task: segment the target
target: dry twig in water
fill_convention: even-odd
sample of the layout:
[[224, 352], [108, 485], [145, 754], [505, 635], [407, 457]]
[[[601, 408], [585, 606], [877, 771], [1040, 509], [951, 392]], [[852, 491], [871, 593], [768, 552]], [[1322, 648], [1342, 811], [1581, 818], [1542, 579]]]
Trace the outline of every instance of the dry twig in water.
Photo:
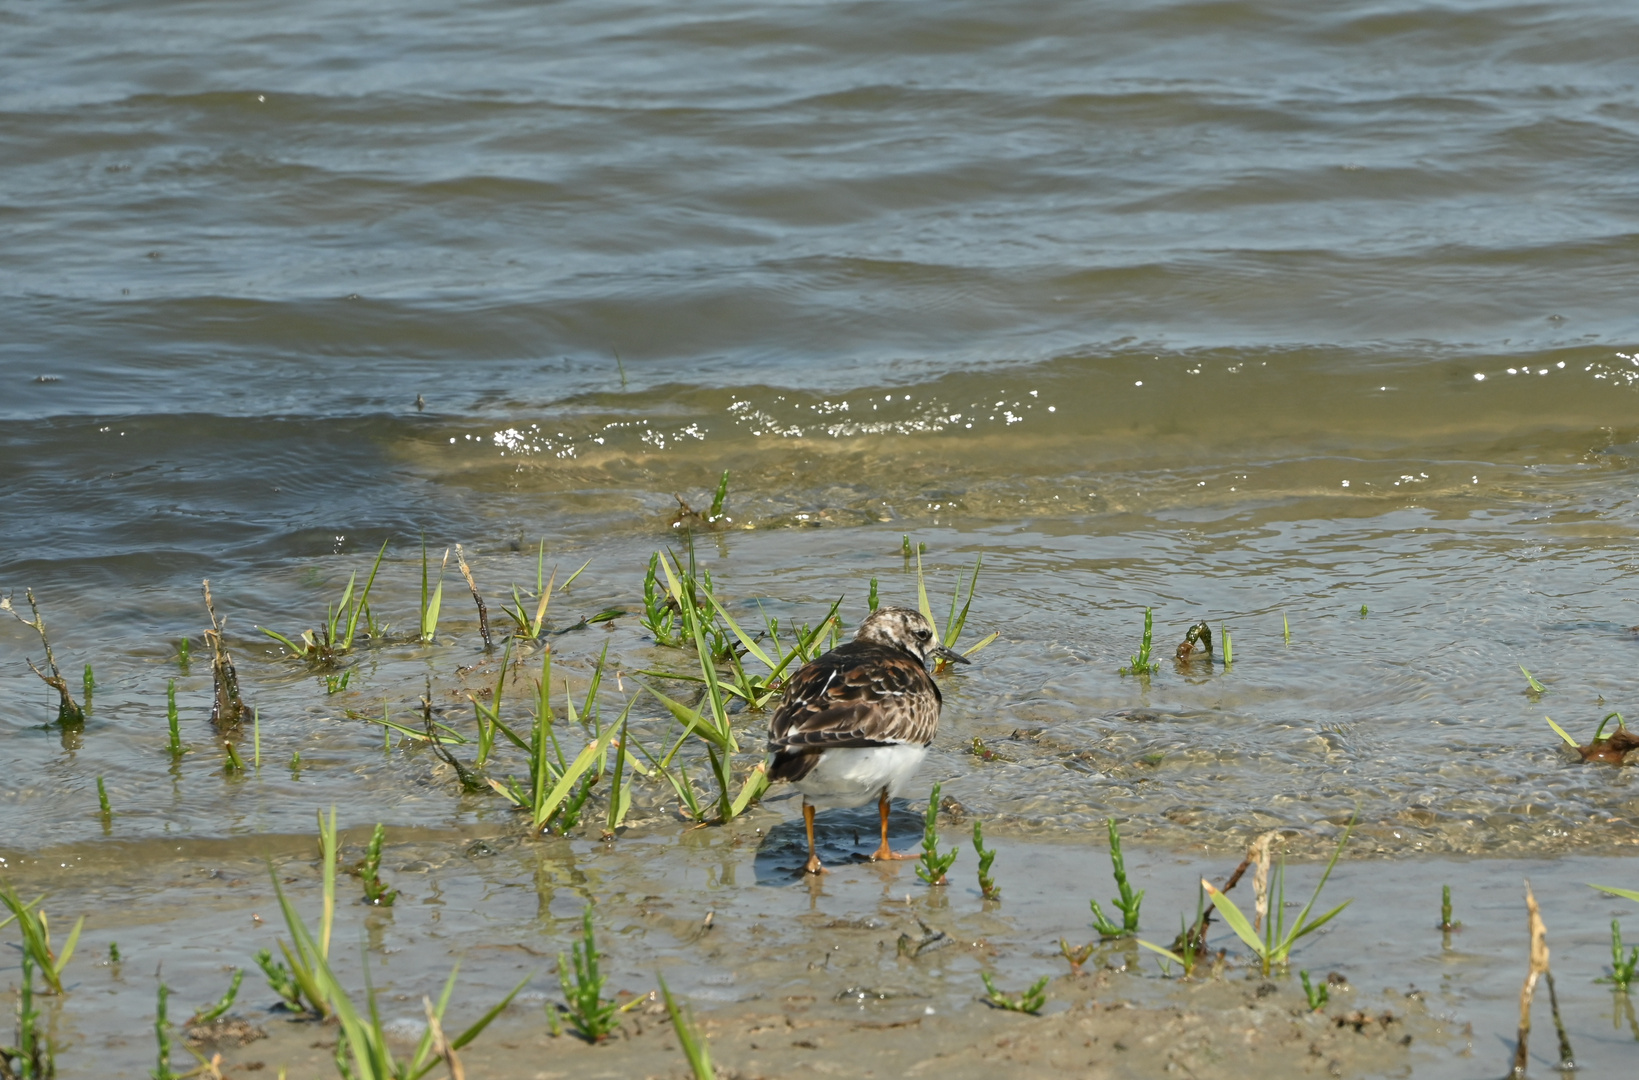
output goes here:
[[33, 615], [33, 621], [26, 620], [13, 608], [10, 597], [0, 598], [0, 608], [10, 612], [21, 622], [35, 630], [41, 639], [45, 652], [48, 675], [33, 664], [32, 660], [26, 660], [29, 667], [44, 683], [58, 692], [60, 698], [58, 722], [66, 726], [83, 724], [84, 712], [72, 696], [55, 660], [41, 615], [31, 589], [27, 589], [25, 594]]
[[461, 545], [457, 544], [455, 550], [459, 568], [467, 583], [477, 606], [480, 632], [486, 651], [493, 648], [492, 641], [487, 619], [487, 610], [464, 555]]
[[204, 635], [212, 651], [213, 695], [211, 722], [219, 730], [225, 726], [237, 724], [242, 720], [245, 709], [241, 696], [236, 672], [224, 642], [225, 618], [219, 620], [215, 612], [208, 579], [203, 579], [202, 589], [205, 604], [212, 626]]
[[1559, 1012], [1552, 976], [1549, 970], [1549, 950], [1546, 939], [1546, 929], [1528, 879], [1525, 883], [1525, 891], [1530, 939], [1529, 968], [1520, 993], [1520, 1015], [1516, 1046], [1510, 1076], [1518, 1080], [1525, 1077], [1528, 1058], [1528, 1042], [1530, 1031], [1530, 1013], [1538, 977], [1545, 976], [1549, 986], [1551, 1009], [1559, 1041], [1560, 1069], [1575, 1069], [1571, 1048]]

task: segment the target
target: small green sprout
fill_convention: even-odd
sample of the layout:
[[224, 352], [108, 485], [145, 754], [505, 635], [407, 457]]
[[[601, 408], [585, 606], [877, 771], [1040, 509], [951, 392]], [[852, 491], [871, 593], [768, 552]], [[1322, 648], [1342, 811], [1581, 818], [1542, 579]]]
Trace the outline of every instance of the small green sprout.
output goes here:
[[1159, 670], [1159, 663], [1152, 662], [1151, 657], [1153, 638], [1153, 609], [1146, 607], [1144, 618], [1144, 628], [1138, 652], [1131, 657], [1129, 665], [1120, 669], [1119, 674], [1126, 675], [1147, 676]]
[[1360, 609], [1360, 617], [1364, 618], [1368, 616], [1369, 612], [1367, 605], [1363, 603]]
[[1320, 981], [1318, 985], [1312, 985], [1307, 970], [1300, 970], [1300, 978], [1311, 1013], [1325, 1009], [1329, 1001], [1329, 986], [1325, 980]]
[[1232, 664], [1233, 660], [1232, 641], [1230, 633], [1224, 624], [1220, 624], [1220, 636], [1222, 640], [1224, 652], [1224, 664], [1227, 669]]
[[867, 599], [869, 610], [873, 612], [879, 608], [878, 580], [875, 576], [870, 579]]
[[947, 872], [956, 860], [959, 849], [954, 847], [945, 855], [939, 855], [939, 839], [937, 828], [938, 803], [941, 785], [935, 782], [931, 791], [928, 808], [925, 814], [925, 826], [922, 846], [923, 850], [916, 868], [917, 876], [932, 887], [945, 884]]
[[190, 658], [190, 639], [185, 635], [180, 642], [178, 652], [178, 664], [181, 671], [185, 674], [187, 674]]
[[167, 691], [167, 717], [169, 733], [168, 749], [173, 761], [179, 759], [188, 749], [181, 744], [179, 729], [179, 719], [176, 701], [176, 686], [175, 679], [169, 679]]
[[1225, 922], [1259, 958], [1263, 975], [1268, 976], [1273, 965], [1285, 966], [1289, 961], [1291, 950], [1301, 938], [1319, 929], [1353, 902], [1348, 900], [1313, 920], [1309, 916], [1352, 832], [1355, 823], [1352, 819], [1339, 841], [1311, 898], [1289, 926], [1286, 920], [1284, 894], [1284, 859], [1279, 863], [1270, 880], [1270, 914], [1264, 921], [1261, 935], [1235, 904], [1222, 892], [1203, 879], [1202, 886]]
[[1113, 938], [1135, 933], [1139, 928], [1139, 911], [1145, 892], [1132, 890], [1127, 878], [1117, 825], [1113, 818], [1108, 818], [1107, 825], [1113, 874], [1120, 895], [1111, 901], [1113, 906], [1123, 914], [1123, 922], [1119, 926], [1107, 919], [1096, 899], [1089, 902], [1094, 918], [1094, 926], [1103, 938]]
[[1291, 639], [1289, 624], [1286, 613], [1283, 610], [1282, 617], [1284, 643], [1289, 647]]
[[99, 775], [96, 779], [96, 784], [99, 801], [101, 817], [105, 823], [110, 822], [113, 814], [106, 790], [103, 777]]
[[1639, 946], [1634, 947], [1630, 955], [1624, 956], [1624, 948], [1618, 920], [1613, 919], [1611, 923], [1612, 945], [1612, 971], [1610, 976], [1595, 981], [1611, 983], [1621, 993], [1628, 993], [1632, 982], [1639, 971]]
[[982, 833], [982, 822], [975, 819], [973, 833], [973, 843], [978, 859], [978, 880], [982, 896], [987, 900], [999, 900], [1001, 890], [989, 873], [996, 854], [994, 850], [985, 848]]
[[723, 508], [729, 486], [730, 474], [729, 470], [724, 470], [714, 493], [706, 519], [708, 523], [715, 523], [725, 519]]
[[981, 977], [987, 993], [983, 1000], [993, 1007], [1005, 1010], [1036, 1015], [1046, 1003], [1045, 987], [1050, 978], [1044, 975], [1016, 999], [1003, 994], [996, 989], [991, 976], [988, 972], [982, 972]]
[[181, 1080], [171, 1067], [171, 1057], [172, 1049], [168, 1016], [168, 998], [171, 991], [162, 981], [157, 988], [156, 1016], [154, 1025], [157, 1045], [157, 1056], [156, 1067], [150, 1074], [152, 1080]]
[[1536, 695], [1540, 695], [1549, 692], [1549, 689], [1542, 684], [1534, 677], [1530, 671], [1519, 665], [1519, 669], [1526, 679], [1528, 684], [1528, 693]]
[[1449, 885], [1442, 885], [1441, 919], [1437, 928], [1445, 932], [1452, 932], [1462, 925], [1452, 919], [1453, 909], [1451, 899], [1451, 890]]
[[234, 1003], [245, 973], [242, 968], [235, 968], [231, 978], [229, 987], [222, 997], [213, 1005], [201, 1006], [189, 1021], [189, 1026], [210, 1024], [224, 1016]]
[[606, 1038], [619, 1024], [619, 1007], [612, 1001], [603, 1000], [600, 994], [607, 979], [600, 973], [592, 919], [593, 905], [587, 904], [583, 912], [581, 940], [572, 944], [573, 965], [563, 953], [559, 954], [559, 978], [571, 1023], [583, 1038], [594, 1043]]
[[84, 667], [83, 681], [84, 710], [89, 713], [92, 709], [95, 682], [92, 664], [88, 663]]
[[399, 891], [388, 888], [388, 884], [380, 879], [379, 873], [382, 846], [385, 832], [383, 824], [378, 823], [375, 827], [364, 858], [358, 868], [366, 902], [375, 906], [391, 907], [395, 901]]
[[449, 549], [446, 548], [440, 568], [436, 585], [430, 593], [426, 541], [423, 533], [422, 540], [422, 570], [419, 627], [419, 639], [423, 644], [432, 643], [436, 636], [442, 601], [443, 580], [449, 557]]
[[1071, 946], [1066, 939], [1061, 937], [1059, 942], [1061, 953], [1070, 965], [1070, 975], [1079, 975], [1082, 967], [1089, 958], [1096, 947], [1097, 942], [1090, 942], [1084, 945], [1075, 947]]
[[120, 965], [122, 961], [121, 954], [117, 942], [109, 942], [109, 963], [111, 967]]

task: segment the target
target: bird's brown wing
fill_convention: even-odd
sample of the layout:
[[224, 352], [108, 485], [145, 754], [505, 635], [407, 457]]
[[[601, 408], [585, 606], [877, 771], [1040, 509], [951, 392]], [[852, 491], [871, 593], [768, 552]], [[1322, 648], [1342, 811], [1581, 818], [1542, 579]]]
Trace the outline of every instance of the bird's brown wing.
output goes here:
[[917, 659], [899, 650], [866, 642], [852, 642], [815, 659], [797, 672], [786, 686], [784, 701], [771, 719], [767, 749], [777, 752], [816, 751], [836, 747], [858, 747], [901, 744], [926, 745], [932, 741], [938, 724], [941, 700], [937, 686]]

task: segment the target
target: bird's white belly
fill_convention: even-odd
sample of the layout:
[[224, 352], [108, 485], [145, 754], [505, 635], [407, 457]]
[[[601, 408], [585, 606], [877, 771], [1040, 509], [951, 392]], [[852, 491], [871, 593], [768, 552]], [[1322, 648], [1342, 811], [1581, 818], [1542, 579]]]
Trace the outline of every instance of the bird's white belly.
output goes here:
[[826, 749], [812, 770], [794, 785], [804, 796], [805, 801], [819, 808], [852, 807], [873, 801], [885, 787], [891, 797], [901, 796], [908, 789], [926, 753], [926, 746], [904, 745]]

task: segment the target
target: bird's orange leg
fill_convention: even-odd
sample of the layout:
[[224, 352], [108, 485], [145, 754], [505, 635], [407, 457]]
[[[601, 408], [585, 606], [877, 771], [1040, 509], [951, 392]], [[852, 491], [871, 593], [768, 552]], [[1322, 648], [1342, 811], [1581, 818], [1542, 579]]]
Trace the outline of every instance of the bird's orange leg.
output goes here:
[[809, 857], [805, 867], [806, 873], [815, 875], [827, 872], [821, 864], [815, 851], [814, 831], [815, 807], [804, 802], [803, 809], [809, 853]]
[[879, 795], [879, 810], [881, 825], [881, 842], [879, 847], [870, 857], [873, 861], [888, 860], [907, 860], [919, 857], [918, 853], [910, 852], [895, 852], [891, 850], [888, 839], [889, 825], [889, 800], [886, 787]]

